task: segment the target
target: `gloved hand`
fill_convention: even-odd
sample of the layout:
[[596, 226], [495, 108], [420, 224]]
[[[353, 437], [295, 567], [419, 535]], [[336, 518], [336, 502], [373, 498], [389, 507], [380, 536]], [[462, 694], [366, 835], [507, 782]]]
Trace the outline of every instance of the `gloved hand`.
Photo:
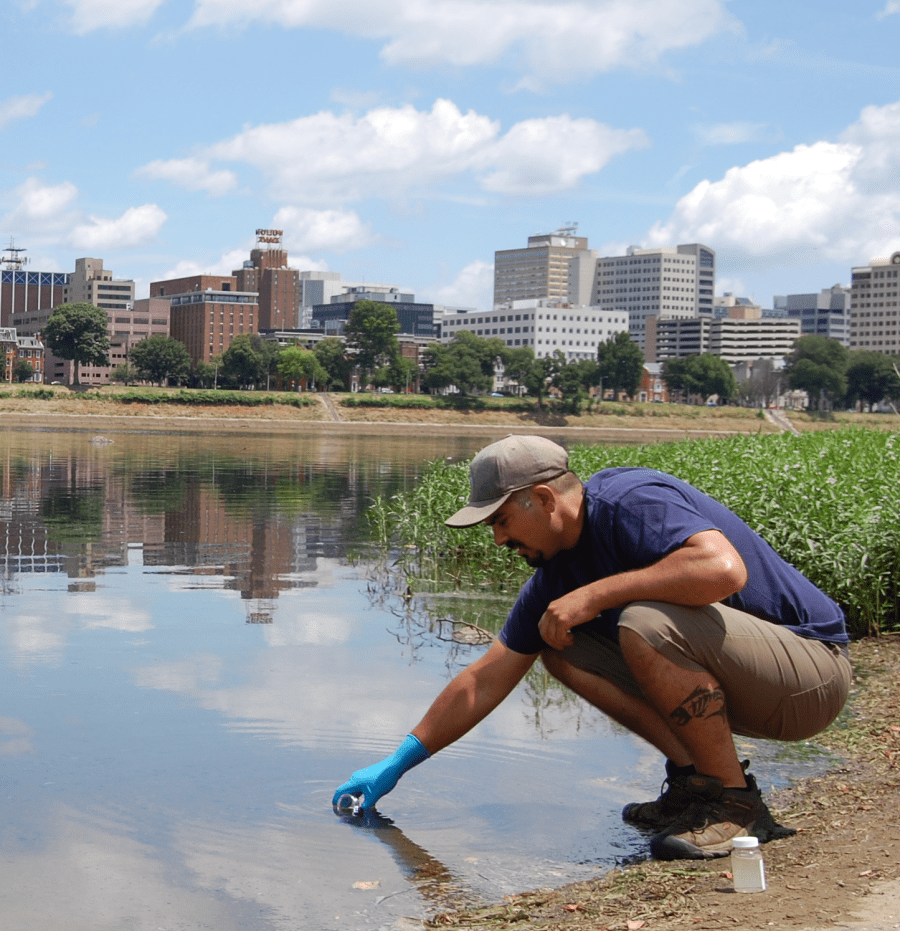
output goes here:
[[336, 789], [333, 798], [333, 805], [336, 805], [341, 795], [347, 793], [354, 795], [364, 794], [362, 810], [367, 810], [373, 807], [381, 797], [391, 791], [404, 773], [429, 757], [430, 753], [414, 735], [408, 735], [398, 749], [389, 757], [366, 768], [356, 771], [347, 782]]

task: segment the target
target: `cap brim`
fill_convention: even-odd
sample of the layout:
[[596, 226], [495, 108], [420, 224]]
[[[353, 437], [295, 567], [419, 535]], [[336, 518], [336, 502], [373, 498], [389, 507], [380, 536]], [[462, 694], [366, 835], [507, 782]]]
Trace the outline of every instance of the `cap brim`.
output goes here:
[[480, 502], [465, 506], [450, 517], [444, 521], [445, 525], [456, 528], [467, 528], [478, 524], [491, 517], [508, 499], [515, 492], [510, 492], [488, 502]]

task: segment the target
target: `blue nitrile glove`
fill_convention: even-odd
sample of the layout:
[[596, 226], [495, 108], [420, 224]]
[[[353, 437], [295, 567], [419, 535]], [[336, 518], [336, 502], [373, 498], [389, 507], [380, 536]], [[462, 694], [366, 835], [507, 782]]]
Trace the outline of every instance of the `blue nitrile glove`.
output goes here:
[[403, 774], [429, 757], [430, 753], [416, 737], [410, 734], [390, 757], [368, 767], [355, 772], [348, 781], [336, 789], [332, 805], [336, 805], [341, 795], [347, 793], [354, 795], [364, 794], [363, 811], [373, 807], [381, 797], [391, 791]]

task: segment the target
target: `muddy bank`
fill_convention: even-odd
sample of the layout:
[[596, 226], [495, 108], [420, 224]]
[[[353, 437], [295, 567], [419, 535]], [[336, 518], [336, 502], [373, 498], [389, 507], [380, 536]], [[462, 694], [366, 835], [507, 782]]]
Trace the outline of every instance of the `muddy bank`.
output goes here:
[[[765, 795], [778, 820], [797, 829], [796, 836], [762, 845], [769, 888], [763, 894], [739, 895], [733, 893], [729, 858], [700, 862], [641, 862], [615, 870], [595, 882], [576, 883], [559, 889], [526, 892], [490, 907], [435, 916], [430, 925], [496, 931], [639, 931], [674, 931], [728, 928], [825, 931], [834, 928], [881, 931], [900, 927], [900, 695], [900, 636], [891, 635], [850, 645], [857, 679], [848, 707], [836, 723], [816, 741], [843, 758], [826, 776], [802, 781], [788, 790]], [[765, 792], [764, 772], [757, 773]]]

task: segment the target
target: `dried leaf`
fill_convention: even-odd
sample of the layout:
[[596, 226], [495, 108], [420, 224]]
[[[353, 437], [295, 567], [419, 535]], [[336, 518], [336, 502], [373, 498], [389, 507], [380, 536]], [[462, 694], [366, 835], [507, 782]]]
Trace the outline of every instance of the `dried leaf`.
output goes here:
[[643, 920], [628, 920], [627, 925], [628, 931], [637, 931], [645, 926], [646, 922]]
[[376, 880], [374, 881], [357, 881], [352, 884], [352, 888], [356, 889], [369, 890], [377, 888], [380, 886], [380, 880]]

